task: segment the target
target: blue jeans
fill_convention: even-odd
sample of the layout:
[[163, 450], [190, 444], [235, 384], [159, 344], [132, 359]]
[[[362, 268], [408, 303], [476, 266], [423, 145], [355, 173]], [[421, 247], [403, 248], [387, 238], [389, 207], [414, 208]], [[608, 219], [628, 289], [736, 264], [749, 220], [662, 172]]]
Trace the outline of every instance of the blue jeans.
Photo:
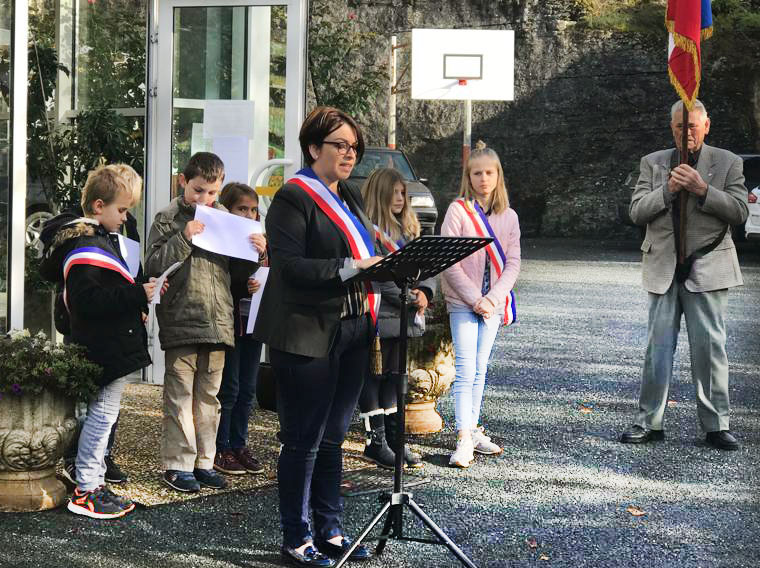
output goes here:
[[278, 486], [284, 547], [296, 548], [313, 539], [308, 511], [313, 512], [314, 532], [318, 538], [326, 540], [343, 534], [341, 522], [343, 503], [340, 493], [342, 474], [342, 447], [368, 368], [369, 359], [370, 323], [367, 316], [341, 321], [339, 332], [328, 355], [323, 358], [310, 358], [270, 349], [270, 359], [275, 373], [277, 404], [280, 426], [279, 438], [282, 444], [278, 464]]
[[249, 336], [235, 337], [235, 348], [226, 347], [225, 360], [221, 385], [217, 397], [221, 406], [221, 411], [216, 440], [216, 450], [221, 451], [243, 448], [247, 446], [248, 438], [248, 423], [254, 401], [257, 377], [261, 355], [262, 343], [254, 340]]
[[478, 424], [481, 404], [485, 385], [487, 367], [499, 325], [487, 326], [481, 317], [470, 311], [450, 312], [450, 323], [455, 351], [455, 379], [452, 389], [455, 401], [455, 417], [457, 431], [474, 429]]
[[104, 479], [106, 468], [104, 459], [110, 433], [113, 425], [118, 418], [122, 393], [127, 382], [127, 377], [122, 377], [101, 388], [90, 401], [79, 439], [78, 450], [75, 465], [77, 486], [82, 491], [92, 490], [104, 484]]

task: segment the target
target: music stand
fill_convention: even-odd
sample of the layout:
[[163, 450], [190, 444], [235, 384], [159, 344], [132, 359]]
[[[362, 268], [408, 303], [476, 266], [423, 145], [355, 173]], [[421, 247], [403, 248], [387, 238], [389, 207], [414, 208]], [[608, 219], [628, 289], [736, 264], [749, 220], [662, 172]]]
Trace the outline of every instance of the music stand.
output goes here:
[[[398, 371], [393, 376], [396, 381], [398, 433], [394, 445], [395, 458], [393, 491], [380, 497], [384, 504], [336, 564], [336, 568], [343, 566], [351, 554], [381, 520], [384, 514], [389, 512], [376, 549], [376, 555], [380, 555], [389, 539], [445, 545], [461, 563], [469, 568], [478, 568], [451, 539], [427, 516], [413, 499], [411, 493], [403, 491], [403, 462], [405, 450], [405, 405], [408, 388], [407, 353], [408, 293], [412, 285], [439, 273], [489, 244], [494, 239], [490, 237], [451, 237], [426, 235], [412, 241], [371, 267], [351, 277], [346, 281], [394, 281], [401, 290], [400, 297], [401, 302], [399, 335], [400, 341]], [[406, 537], [403, 533], [403, 506], [408, 507], [439, 540]]]

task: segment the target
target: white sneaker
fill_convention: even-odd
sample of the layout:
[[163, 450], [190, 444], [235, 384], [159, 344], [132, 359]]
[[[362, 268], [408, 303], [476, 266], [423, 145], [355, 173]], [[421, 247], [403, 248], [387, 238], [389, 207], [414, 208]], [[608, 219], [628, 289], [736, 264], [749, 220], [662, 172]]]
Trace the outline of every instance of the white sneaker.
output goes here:
[[492, 439], [485, 434], [482, 426], [474, 429], [472, 433], [473, 451], [485, 455], [496, 455], [502, 453], [502, 448], [490, 440]]
[[459, 437], [457, 441], [456, 451], [450, 456], [449, 465], [454, 467], [465, 468], [469, 467], [474, 459], [473, 449], [473, 440], [470, 438]]

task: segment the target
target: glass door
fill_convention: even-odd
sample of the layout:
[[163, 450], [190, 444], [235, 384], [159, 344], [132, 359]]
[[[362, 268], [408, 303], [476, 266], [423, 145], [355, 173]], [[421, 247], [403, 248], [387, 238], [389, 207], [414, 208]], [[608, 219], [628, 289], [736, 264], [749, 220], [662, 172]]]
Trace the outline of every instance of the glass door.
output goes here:
[[[235, 1], [162, 0], [154, 3], [149, 61], [148, 140], [146, 182], [147, 225], [178, 193], [177, 179], [191, 155], [199, 151], [209, 151], [218, 154], [225, 165], [225, 182], [238, 181], [256, 186], [257, 180], [250, 179], [270, 160], [284, 160], [287, 164], [274, 174], [279, 179], [294, 172], [301, 164], [298, 130], [304, 116], [305, 93], [306, 0]], [[153, 321], [150, 341], [154, 364], [147, 377], [153, 382], [161, 382], [163, 375], [163, 359], [157, 337], [157, 324]]]

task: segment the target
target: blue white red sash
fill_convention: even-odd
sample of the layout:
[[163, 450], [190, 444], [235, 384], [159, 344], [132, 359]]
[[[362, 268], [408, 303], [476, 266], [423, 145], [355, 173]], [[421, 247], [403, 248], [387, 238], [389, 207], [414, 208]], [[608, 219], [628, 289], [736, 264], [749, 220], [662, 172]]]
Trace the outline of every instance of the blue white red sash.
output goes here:
[[[296, 173], [287, 183], [293, 184], [301, 188], [311, 197], [322, 212], [330, 219], [346, 238], [353, 259], [364, 259], [374, 256], [374, 246], [372, 237], [358, 218], [337, 195], [328, 189], [322, 181], [318, 179], [310, 168], [305, 168]], [[380, 294], [375, 293], [373, 286], [370, 282], [365, 282], [367, 291], [371, 316], [375, 325], [377, 321], [377, 315], [379, 310]]]
[[135, 283], [134, 279], [131, 275], [127, 266], [118, 256], [104, 249], [94, 246], [75, 248], [65, 257], [63, 268], [64, 289], [63, 294], [64, 302], [68, 308], [65, 284], [69, 273], [72, 267], [76, 265], [82, 265], [93, 266], [113, 271], [119, 274], [123, 277], [130, 283]]
[[[477, 201], [467, 203], [464, 199], [460, 198], [455, 201], [460, 204], [470, 219], [478, 236], [483, 237], [489, 236], [494, 239], [485, 249], [495, 269], [498, 278], [500, 277], [506, 264], [506, 256], [503, 249], [490, 224], [487, 217]], [[514, 292], [511, 289], [506, 299], [504, 318], [504, 325], [510, 325], [516, 321], [516, 308]]]
[[375, 230], [375, 236], [376, 240], [380, 242], [385, 249], [392, 253], [398, 250], [404, 246], [403, 240], [395, 241], [381, 229], [377, 225], [373, 225]]

